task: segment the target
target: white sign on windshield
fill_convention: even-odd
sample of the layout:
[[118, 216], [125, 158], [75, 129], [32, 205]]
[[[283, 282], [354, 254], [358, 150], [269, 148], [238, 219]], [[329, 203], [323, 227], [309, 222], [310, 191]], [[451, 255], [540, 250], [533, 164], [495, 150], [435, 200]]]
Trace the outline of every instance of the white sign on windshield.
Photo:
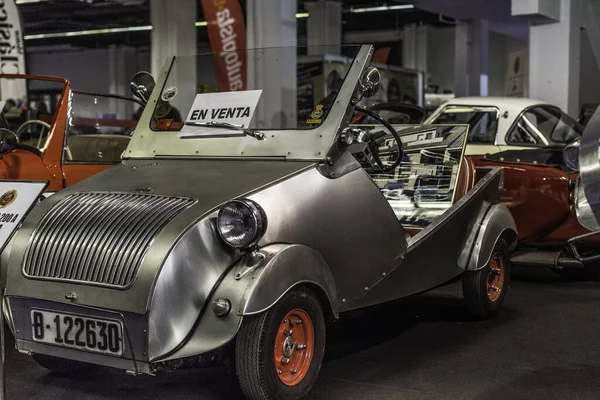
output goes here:
[[218, 136], [235, 136], [243, 134], [230, 129], [212, 126], [202, 126], [202, 124], [217, 124], [221, 123], [233, 125], [242, 128], [248, 128], [257, 106], [262, 90], [250, 90], [246, 91], [242, 91], [215, 93], [198, 94], [195, 99], [186, 119], [185, 125], [179, 133], [179, 137], [186, 138], [195, 137]]
[[0, 182], [0, 251], [5, 246], [19, 226], [24, 217], [26, 216], [32, 206], [39, 198], [49, 182], [27, 182], [6, 180]]

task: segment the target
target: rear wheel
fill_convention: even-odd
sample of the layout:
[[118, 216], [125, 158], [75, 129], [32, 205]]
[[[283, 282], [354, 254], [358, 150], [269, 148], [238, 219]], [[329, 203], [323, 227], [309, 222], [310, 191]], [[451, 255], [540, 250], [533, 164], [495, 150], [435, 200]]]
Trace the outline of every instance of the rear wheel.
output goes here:
[[245, 317], [237, 337], [236, 350], [236, 370], [240, 386], [245, 396], [249, 399], [300, 399], [308, 394], [316, 382], [322, 362], [325, 348], [325, 322], [323, 312], [318, 297], [311, 291], [304, 288], [290, 292], [266, 312], [258, 315]]
[[34, 354], [32, 357], [39, 365], [49, 370], [58, 375], [73, 376], [82, 376], [96, 368], [94, 365], [86, 363], [70, 360], [55, 357], [41, 354]]
[[508, 289], [510, 277], [510, 269], [511, 265], [508, 256], [508, 246], [505, 239], [499, 238], [493, 250], [491, 258], [487, 265], [483, 268], [477, 271], [467, 271], [464, 276], [463, 285], [463, 292], [467, 307], [470, 313], [478, 318], [486, 319], [496, 314], [501, 307]]

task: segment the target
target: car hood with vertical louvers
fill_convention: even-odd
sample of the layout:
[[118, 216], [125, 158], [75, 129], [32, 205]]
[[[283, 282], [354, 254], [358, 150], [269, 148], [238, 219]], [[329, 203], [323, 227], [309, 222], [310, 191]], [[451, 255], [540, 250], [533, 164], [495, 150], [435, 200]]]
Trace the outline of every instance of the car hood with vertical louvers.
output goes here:
[[123, 288], [132, 284], [148, 248], [162, 228], [172, 219], [195, 202], [195, 199], [175, 197], [135, 194], [86, 192], [69, 195], [57, 203], [42, 219], [34, 231], [26, 250], [23, 265], [23, 273], [30, 278], [60, 281], [70, 281], [105, 286]]
[[[258, 191], [274, 183], [316, 166], [310, 162], [211, 160], [129, 160], [57, 193], [36, 206], [23, 223], [12, 244], [7, 274], [6, 293], [10, 296], [33, 297], [42, 300], [65, 302], [65, 293], [76, 292], [78, 304], [141, 313], [147, 312], [153, 286], [165, 260], [183, 234], [226, 201]], [[200, 238], [205, 241], [220, 240], [216, 234]]]

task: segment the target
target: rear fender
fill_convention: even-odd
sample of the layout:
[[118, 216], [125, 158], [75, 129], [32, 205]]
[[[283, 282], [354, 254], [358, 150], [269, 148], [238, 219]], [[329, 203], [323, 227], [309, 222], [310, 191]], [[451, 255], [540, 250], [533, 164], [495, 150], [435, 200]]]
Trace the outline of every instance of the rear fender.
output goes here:
[[252, 279], [246, 290], [239, 310], [242, 315], [251, 315], [263, 312], [272, 306], [291, 289], [299, 285], [306, 285], [315, 289], [320, 298], [325, 312], [330, 313], [336, 318], [338, 317], [337, 291], [332, 273], [322, 256], [313, 249], [300, 245], [277, 244], [264, 247], [260, 251], [265, 257], [262, 265], [255, 269]]
[[499, 204], [490, 205], [480, 223], [473, 228], [478, 230], [469, 257], [461, 257], [459, 261], [460, 266], [468, 270], [478, 270], [484, 268], [489, 261], [491, 257], [493, 249], [500, 238], [505, 239], [509, 247], [509, 251], [513, 251], [516, 247], [518, 238], [516, 226], [513, 218], [510, 212], [506, 206]]

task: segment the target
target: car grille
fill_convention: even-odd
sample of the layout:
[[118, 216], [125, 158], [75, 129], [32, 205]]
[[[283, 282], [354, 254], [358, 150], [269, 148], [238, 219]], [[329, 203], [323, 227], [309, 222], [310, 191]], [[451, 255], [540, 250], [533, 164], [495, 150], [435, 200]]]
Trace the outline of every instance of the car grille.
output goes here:
[[133, 194], [107, 193], [76, 193], [61, 200], [40, 220], [30, 239], [24, 257], [23, 271], [26, 276], [34, 278], [85, 283], [115, 287], [126, 287], [134, 281], [144, 257], [152, 241], [171, 219], [192, 205], [196, 201], [188, 198]]

